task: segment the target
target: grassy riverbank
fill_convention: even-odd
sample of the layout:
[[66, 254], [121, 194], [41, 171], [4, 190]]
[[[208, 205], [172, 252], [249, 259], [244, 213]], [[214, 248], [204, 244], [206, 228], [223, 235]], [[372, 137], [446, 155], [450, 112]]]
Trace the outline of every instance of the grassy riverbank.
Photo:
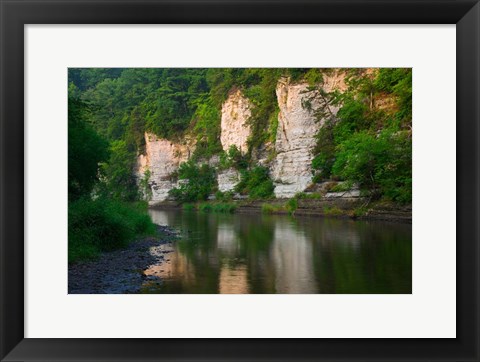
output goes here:
[[128, 203], [102, 198], [96, 200], [82, 199], [69, 203], [68, 218], [68, 232], [69, 242], [68, 259], [70, 263], [97, 258], [102, 252], [115, 250], [127, 247], [132, 241], [144, 236], [156, 234], [156, 228], [147, 212], [147, 204], [142, 202]]
[[406, 223], [411, 223], [412, 217], [412, 212], [411, 205], [404, 205], [386, 201], [379, 201], [368, 203], [363, 199], [349, 199], [293, 198], [291, 199], [249, 200], [235, 200], [227, 202], [213, 201], [203, 202], [194, 204], [190, 203], [181, 204], [176, 202], [165, 202], [157, 204], [153, 208], [163, 209], [176, 208], [181, 208], [185, 210], [196, 210], [202, 212], [231, 213], [252, 213], [275, 214], [288, 214], [293, 216], [310, 215], [324, 217], [331, 217], [346, 218], [368, 220], [382, 220]]

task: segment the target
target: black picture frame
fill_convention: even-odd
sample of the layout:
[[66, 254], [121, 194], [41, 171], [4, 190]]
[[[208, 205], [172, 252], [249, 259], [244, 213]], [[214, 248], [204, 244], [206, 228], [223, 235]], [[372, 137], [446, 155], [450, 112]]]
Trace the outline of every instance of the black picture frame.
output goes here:
[[[84, 1], [52, 0], [46, 1], [24, 0], [1, 0], [1, 120], [0, 126], [1, 148], [0, 191], [1, 215], [1, 315], [0, 357], [2, 361], [106, 361], [199, 360], [252, 361], [319, 360], [366, 361], [370, 360], [423, 361], [479, 361], [479, 355], [479, 155], [480, 6], [477, 0], [439, 0], [393, 1], [383, 0], [353, 1], [292, 0], [268, 1], [241, 0], [230, 1], [200, 0]], [[24, 116], [24, 24], [154, 24], [158, 23], [216, 24], [220, 23], [267, 24], [456, 24], [457, 95], [456, 99], [457, 113], [456, 123], [457, 145], [457, 276], [457, 338], [451, 339], [24, 339]]]

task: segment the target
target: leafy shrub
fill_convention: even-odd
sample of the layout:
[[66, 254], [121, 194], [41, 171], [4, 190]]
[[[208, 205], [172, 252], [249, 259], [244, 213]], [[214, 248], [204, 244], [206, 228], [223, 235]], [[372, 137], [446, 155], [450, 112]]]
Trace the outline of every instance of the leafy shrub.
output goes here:
[[353, 182], [351, 181], [347, 181], [339, 183], [338, 183], [331, 187], [329, 191], [332, 192], [345, 192], [351, 190], [353, 186]]
[[150, 183], [151, 172], [150, 170], [146, 170], [142, 178], [139, 183], [139, 187], [140, 191], [143, 195], [143, 197], [146, 201], [150, 201], [152, 199], [153, 195], [152, 188], [151, 190]]
[[206, 164], [198, 165], [191, 160], [181, 164], [178, 171], [178, 178], [185, 181], [177, 188], [175, 188], [170, 191], [170, 195], [180, 202], [193, 202], [206, 200], [213, 190], [216, 183], [215, 173], [213, 168]]
[[91, 109], [83, 102], [76, 98], [69, 97], [68, 102], [68, 192], [69, 200], [74, 200], [89, 194], [92, 190], [97, 179], [99, 162], [107, 161], [108, 155], [108, 145], [107, 141], [97, 134], [87, 121], [91, 113]]
[[193, 116], [194, 124], [193, 131], [196, 135], [196, 146], [192, 158], [196, 160], [203, 158], [207, 158], [223, 150], [220, 141], [220, 136], [221, 130], [220, 123], [221, 117], [219, 108], [215, 106], [211, 98], [204, 96], [200, 96], [195, 101], [196, 110]]
[[294, 195], [294, 198], [298, 200], [305, 199], [318, 199], [322, 198], [322, 194], [317, 192], [299, 192]]
[[221, 192], [223, 191], [217, 191], [215, 194], [215, 199], [218, 201], [226, 202], [234, 200], [233, 199], [234, 193], [231, 191]]
[[294, 214], [298, 207], [298, 202], [297, 198], [292, 198], [287, 201], [285, 205], [285, 209], [291, 214]]
[[[124, 140], [118, 140], [110, 142], [110, 157], [108, 162], [100, 164], [101, 183], [98, 184], [99, 193], [105, 197], [128, 201], [135, 201], [139, 199], [140, 194], [137, 185], [133, 170], [136, 158], [135, 153], [132, 151]], [[149, 188], [144, 183], [145, 191]]]
[[242, 155], [241, 151], [237, 147], [236, 145], [231, 145], [228, 151], [220, 153], [220, 161], [219, 168], [222, 169], [234, 168], [238, 170], [245, 169], [248, 165], [248, 161], [246, 156]]
[[236, 210], [237, 206], [236, 204], [232, 203], [210, 203], [206, 202], [208, 203], [203, 203], [199, 204], [199, 210], [205, 212], [226, 213], [232, 213]]
[[302, 192], [297, 192], [294, 196], [295, 199], [304, 199], [308, 198], [308, 195], [306, 193]]
[[375, 85], [379, 90], [394, 94], [397, 97], [398, 101], [399, 110], [397, 114], [397, 119], [403, 123], [407, 123], [411, 122], [412, 114], [412, 70], [408, 68], [381, 68], [375, 81]]
[[198, 209], [203, 212], [211, 212], [213, 208], [212, 205], [213, 204], [207, 203], [203, 203], [198, 205]]
[[96, 256], [103, 251], [109, 251], [124, 247], [136, 237], [143, 235], [154, 233], [155, 229], [154, 225], [143, 207], [138, 205], [130, 204], [101, 198], [96, 200], [83, 198], [69, 203], [68, 218], [69, 254], [69, 261], [72, 262], [92, 258]]
[[411, 183], [412, 177], [411, 160], [411, 140], [405, 132], [396, 132], [387, 129], [382, 131], [378, 136], [370, 134], [365, 131], [357, 133], [349, 139], [340, 145], [338, 156], [333, 168], [333, 172], [345, 179], [358, 183], [362, 187], [372, 190], [376, 190], [378, 194], [397, 202], [406, 203], [411, 202]]
[[214, 204], [213, 209], [214, 212], [227, 213], [232, 213], [236, 210], [237, 206], [235, 203], [217, 203], [219, 204]]
[[250, 198], [255, 199], [269, 198], [273, 196], [274, 186], [272, 181], [269, 176], [268, 169], [262, 166], [257, 166], [248, 170], [243, 170], [241, 173], [241, 178], [239, 183], [235, 187], [235, 191], [239, 192], [243, 194], [248, 194]]
[[364, 206], [361, 206], [354, 209], [352, 215], [354, 217], [360, 217], [364, 216], [368, 214], [369, 210], [368, 208]]
[[[383, 68], [370, 74], [360, 69], [347, 70], [347, 90], [341, 94], [327, 94], [328, 101], [325, 105], [336, 104], [341, 106], [335, 117], [325, 117], [326, 112], [322, 109], [314, 114], [322, 116], [325, 120], [317, 135], [317, 141], [311, 168], [315, 171], [313, 181], [317, 183], [327, 179], [345, 180], [349, 184], [358, 183], [363, 190], [373, 190], [370, 195], [384, 198], [401, 203], [411, 203], [411, 172], [412, 142], [411, 138], [412, 94], [412, 71], [407, 68]], [[388, 111], [376, 104], [376, 100], [388, 99], [394, 104], [388, 106]], [[319, 91], [311, 93], [318, 96]]]

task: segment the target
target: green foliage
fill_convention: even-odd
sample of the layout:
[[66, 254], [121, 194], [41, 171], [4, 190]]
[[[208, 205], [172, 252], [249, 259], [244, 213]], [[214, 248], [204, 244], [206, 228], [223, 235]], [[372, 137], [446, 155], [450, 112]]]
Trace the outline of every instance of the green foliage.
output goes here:
[[[276, 95], [276, 88], [278, 80], [282, 75], [283, 71], [275, 68], [271, 69], [246, 69], [245, 71], [250, 77], [258, 79], [257, 83], [245, 89], [245, 95], [249, 98], [253, 105], [249, 122], [251, 129], [251, 136], [248, 141], [250, 153], [254, 149], [259, 147], [267, 140], [271, 137], [274, 127], [276, 136], [276, 127], [269, 124], [279, 122], [275, 118], [278, 114], [278, 105]], [[270, 133], [267, 131], [271, 128]]]
[[306, 193], [302, 192], [297, 192], [294, 196], [294, 198], [298, 200], [299, 199], [306, 199], [308, 197]]
[[100, 170], [102, 177], [102, 182], [99, 186], [99, 193], [105, 196], [116, 199], [127, 201], [133, 201], [138, 200], [139, 194], [133, 170], [135, 163], [135, 153], [128, 148], [126, 141], [122, 140], [112, 141], [110, 147], [110, 157], [108, 163], [103, 163]]
[[91, 103], [94, 107], [93, 118], [97, 131], [111, 140], [128, 138], [138, 144], [141, 140], [144, 131], [148, 130], [163, 138], [178, 138], [189, 126], [197, 111], [198, 104], [208, 96], [209, 90], [206, 79], [206, 69], [197, 68], [187, 69], [164, 68], [160, 69], [151, 68], [105, 69], [101, 70], [70, 68], [69, 73], [69, 81], [73, 82], [81, 92], [83, 99]]
[[223, 169], [234, 168], [238, 170], [246, 169], [248, 166], [248, 162], [247, 158], [243, 155], [236, 145], [231, 145], [228, 151], [220, 153], [220, 158], [219, 169]]
[[237, 207], [237, 204], [233, 203], [216, 203], [218, 204], [214, 204], [214, 209], [212, 209], [216, 212], [229, 213], [234, 213]]
[[248, 194], [251, 199], [262, 199], [269, 198], [273, 196], [274, 186], [272, 181], [269, 176], [268, 169], [262, 166], [257, 166], [251, 169], [242, 170], [240, 182], [235, 186], [235, 191], [244, 194]]
[[229, 93], [232, 89], [236, 83], [237, 75], [242, 69], [228, 68], [211, 68], [207, 70], [206, 79], [207, 83], [210, 88], [210, 92], [212, 100], [216, 106], [220, 109], [223, 103], [227, 98]]
[[220, 141], [220, 132], [221, 134], [220, 121], [221, 116], [219, 108], [215, 106], [213, 100], [209, 97], [202, 97], [197, 99], [195, 103], [197, 108], [194, 117], [194, 123], [193, 130], [196, 135], [196, 147], [193, 156], [194, 159], [207, 158], [222, 151], [222, 147]]
[[215, 199], [218, 201], [224, 202], [228, 202], [233, 200], [234, 193], [231, 191], [221, 192], [223, 191], [217, 191], [215, 194]]
[[205, 202], [198, 205], [198, 209], [203, 212], [227, 213], [232, 213], [236, 210], [237, 206], [235, 203], [225, 203], [221, 202], [219, 203], [217, 202], [213, 203], [209, 202]]
[[74, 262], [82, 260], [91, 259], [99, 255], [100, 252], [113, 250], [124, 247], [135, 238], [144, 235], [155, 233], [155, 227], [150, 218], [147, 214], [144, 207], [138, 204], [128, 204], [103, 198], [92, 200], [86, 198], [82, 198], [69, 203], [68, 212], [69, 262]]
[[147, 169], [144, 173], [143, 178], [140, 180], [139, 185], [140, 191], [143, 195], [143, 199], [147, 201], [149, 201], [152, 199], [153, 195], [152, 188], [151, 190], [150, 183], [151, 171]]
[[360, 217], [364, 216], [368, 214], [369, 210], [368, 208], [364, 206], [361, 206], [354, 209], [352, 215], [354, 217]]
[[338, 183], [332, 186], [329, 190], [329, 192], [345, 192], [351, 190], [353, 186], [353, 182], [351, 180], [343, 182], [339, 183]]
[[334, 124], [331, 120], [327, 120], [324, 125], [319, 131], [316, 136], [317, 142], [314, 151], [315, 156], [312, 161], [312, 169], [318, 171], [316, 175], [318, 179], [326, 179], [330, 177], [333, 165], [335, 161], [335, 147], [336, 149], [335, 141], [333, 135], [333, 130]]
[[182, 209], [186, 211], [190, 211], [195, 209], [195, 205], [190, 203], [185, 203], [182, 205]]
[[285, 210], [284, 206], [283, 205], [273, 204], [264, 203], [263, 205], [262, 203], [261, 209], [262, 213], [267, 214], [271, 214], [284, 212]]
[[205, 202], [207, 203], [202, 203], [198, 205], [198, 209], [203, 212], [211, 212], [213, 208], [212, 204]]
[[220, 109], [230, 92], [240, 88], [253, 104], [249, 121], [252, 131], [252, 136], [249, 140], [249, 155], [253, 149], [261, 147], [266, 141], [274, 142], [278, 125], [278, 107], [275, 90], [280, 77], [284, 76], [291, 77], [295, 82], [303, 79], [312, 84], [320, 82], [326, 69], [238, 68], [187, 68], [183, 69], [169, 68], [132, 68], [128, 69], [88, 68], [69, 68], [70, 93], [78, 94], [92, 105], [92, 123], [97, 131], [109, 140], [125, 140], [129, 148], [142, 153], [144, 146], [144, 131], [150, 131], [160, 137], [175, 140], [181, 139], [187, 131], [196, 138], [197, 144], [193, 157], [197, 159], [206, 158], [221, 152], [220, 137]]
[[298, 206], [298, 199], [296, 198], [292, 198], [288, 200], [285, 205], [285, 209], [289, 212], [289, 214], [293, 215], [296, 210], [297, 210]]
[[375, 85], [378, 89], [387, 93], [390, 93], [396, 96], [398, 100], [399, 111], [397, 113], [397, 118], [401, 123], [403, 127], [411, 126], [412, 112], [412, 70], [408, 68], [381, 68], [375, 81]]
[[271, 142], [273, 144], [275, 143], [277, 134], [278, 126], [278, 119], [280, 110], [277, 106], [276, 110], [271, 113], [269, 121], [268, 136], [267, 141]]
[[123, 70], [122, 68], [68, 68], [68, 82], [73, 83], [82, 91], [95, 87], [97, 84], [106, 79], [112, 79], [116, 78], [120, 75]]
[[324, 205], [323, 210], [324, 215], [329, 216], [339, 216], [344, 214], [344, 211], [339, 208], [336, 206], [325, 206]]
[[[261, 146], [267, 140], [271, 141], [275, 140], [278, 123], [278, 105], [275, 92], [278, 80], [283, 76], [289, 76], [292, 72], [295, 73], [295, 69], [266, 68], [217, 68], [215, 69], [209, 69], [207, 73], [207, 81], [210, 87], [210, 95], [215, 104], [219, 107], [234, 90], [241, 89], [245, 95], [250, 100], [253, 105], [249, 122], [252, 132], [252, 136], [248, 141], [250, 154], [252, 150]], [[302, 70], [299, 75], [306, 73]]]
[[170, 191], [170, 195], [180, 202], [193, 202], [206, 200], [213, 191], [216, 185], [216, 181], [214, 169], [207, 164], [198, 165], [191, 160], [181, 164], [178, 171], [178, 176], [180, 180], [184, 180], [178, 188], [175, 188]]
[[143, 104], [146, 111], [146, 128], [161, 137], [169, 139], [175, 138], [188, 128], [197, 109], [199, 103], [199, 99], [204, 98], [208, 90], [205, 79], [206, 69], [186, 69], [165, 68], [161, 69], [152, 69], [155, 78], [147, 85], [154, 88], [148, 95]]
[[124, 139], [127, 145], [130, 150], [138, 151], [138, 153], [145, 153], [145, 138], [144, 134], [146, 126], [144, 117], [142, 115], [141, 111], [137, 106], [130, 112], [130, 116], [128, 117]]
[[310, 86], [315, 86], [319, 84], [323, 83], [323, 76], [326, 70], [321, 68], [311, 68], [307, 70], [303, 76], [303, 79], [308, 82]]
[[[91, 191], [98, 175], [96, 168], [99, 162], [103, 162], [102, 174], [104, 185], [98, 189], [113, 197], [134, 200], [138, 195], [133, 178], [127, 178], [137, 154], [144, 152], [146, 130], [160, 137], [178, 141], [188, 134], [196, 139], [196, 148], [191, 158], [198, 163], [216, 154], [221, 156], [220, 168], [234, 167], [244, 171], [239, 191], [253, 198], [271, 197], [271, 182], [247, 181], [256, 178], [252, 173], [252, 152], [262, 148], [266, 143], [275, 141], [278, 125], [278, 107], [275, 90], [280, 78], [286, 76], [294, 82], [305, 81], [310, 85], [304, 93], [303, 105], [322, 125], [318, 134], [312, 162], [315, 183], [332, 178], [356, 182], [362, 169], [370, 172], [372, 160], [366, 161], [365, 154], [351, 160], [346, 158], [355, 157], [353, 149], [366, 150], [364, 146], [382, 147], [380, 138], [390, 131], [392, 142], [386, 155], [399, 154], [399, 160], [393, 164], [374, 154], [375, 164], [387, 164], [395, 170], [373, 171], [373, 176], [363, 177], [361, 184], [363, 188], [374, 187], [378, 195], [396, 201], [407, 202], [411, 194], [411, 173], [399, 170], [412, 162], [406, 158], [411, 157], [412, 70], [405, 68], [385, 68], [372, 71], [359, 68], [342, 70], [346, 75], [347, 90], [341, 93], [337, 91], [327, 93], [322, 86], [325, 76], [338, 70], [315, 68], [283, 69], [279, 68], [192, 68], [178, 69], [130, 68], [70, 68], [69, 73], [69, 99], [75, 96], [88, 103], [88, 111], [77, 112], [74, 105], [71, 110], [77, 115], [69, 118], [88, 118], [89, 124], [78, 128], [69, 126], [69, 137], [78, 139], [70, 148], [77, 148], [69, 153], [69, 171], [73, 176], [69, 182], [70, 197], [76, 198]], [[239, 88], [253, 104], [249, 121], [252, 132], [248, 141], [249, 149], [246, 156], [233, 149], [224, 154], [220, 142], [220, 112], [222, 104], [231, 93]], [[204, 197], [202, 192], [195, 196], [182, 186], [172, 192], [178, 199]], [[110, 142], [111, 159], [107, 160], [107, 152], [101, 152], [101, 140], [94, 131]], [[78, 159], [70, 162], [70, 155]], [[216, 188], [209, 185], [210, 193]], [[275, 157], [274, 149], [269, 157]]]
[[[384, 69], [369, 74], [361, 69], [349, 69], [347, 79], [348, 89], [343, 93], [322, 94], [318, 89], [313, 88], [309, 94], [309, 99], [320, 100], [320, 110], [315, 111], [316, 116], [326, 122], [317, 135], [317, 142], [311, 167], [316, 171], [314, 181], [318, 182], [330, 178], [346, 180], [349, 184], [358, 183], [363, 189], [372, 190], [376, 196], [403, 203], [411, 203], [411, 101], [412, 97], [411, 76], [411, 69], [401, 68]], [[335, 117], [327, 115], [329, 105], [339, 105], [340, 109]], [[394, 106], [386, 107], [381, 105], [393, 101]]]
[[87, 121], [90, 115], [90, 111], [87, 105], [83, 102], [77, 99], [69, 97], [68, 102], [68, 191], [70, 200], [74, 200], [84, 195], [88, 195], [92, 190], [97, 179], [98, 173], [98, 164], [107, 159], [108, 155], [107, 146], [107, 142], [97, 134]]
[[411, 161], [411, 140], [406, 132], [399, 131], [395, 132], [389, 129], [385, 129], [377, 136], [364, 131], [355, 134], [340, 145], [336, 161], [333, 168], [333, 172], [343, 178], [358, 183], [361, 187], [376, 191], [392, 200], [405, 203], [411, 201], [411, 182], [412, 178]]

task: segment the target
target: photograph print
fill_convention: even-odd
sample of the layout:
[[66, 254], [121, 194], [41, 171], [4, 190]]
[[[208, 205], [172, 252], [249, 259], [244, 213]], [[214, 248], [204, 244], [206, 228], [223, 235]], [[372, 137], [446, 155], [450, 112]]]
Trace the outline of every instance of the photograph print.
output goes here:
[[68, 68], [68, 294], [412, 294], [412, 68]]

